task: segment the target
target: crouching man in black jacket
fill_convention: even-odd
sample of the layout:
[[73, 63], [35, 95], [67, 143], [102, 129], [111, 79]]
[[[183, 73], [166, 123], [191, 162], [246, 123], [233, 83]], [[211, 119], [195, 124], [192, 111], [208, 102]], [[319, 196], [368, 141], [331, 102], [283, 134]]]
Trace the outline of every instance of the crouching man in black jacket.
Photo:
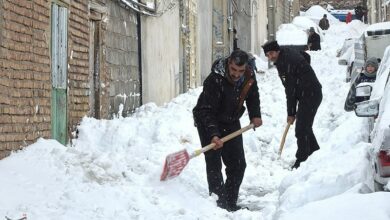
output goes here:
[[298, 168], [301, 162], [305, 161], [313, 152], [320, 149], [312, 129], [313, 122], [318, 108], [322, 100], [322, 87], [316, 76], [314, 71], [310, 65], [300, 53], [292, 49], [286, 48], [280, 48], [276, 41], [272, 41], [262, 45], [265, 55], [276, 65], [281, 81], [285, 88], [285, 92], [287, 100], [287, 123], [293, 124], [296, 119], [295, 135], [297, 139], [297, 143], [298, 149], [296, 153], [296, 161], [292, 168]]
[[[212, 150], [205, 153], [207, 177], [210, 195], [214, 193], [218, 196], [217, 205], [229, 211], [235, 211], [242, 208], [236, 205], [240, 186], [243, 179], [246, 166], [243, 144], [242, 135], [222, 144], [221, 138], [241, 128], [239, 119], [244, 112], [243, 103], [245, 100], [251, 122], [257, 127], [261, 126], [262, 122], [260, 112], [260, 104], [258, 88], [253, 69], [248, 63], [248, 56], [246, 52], [239, 50], [235, 50], [229, 57], [216, 60], [213, 65], [210, 75], [205, 80], [203, 86], [203, 90], [193, 111], [194, 120], [199, 134], [202, 146], [206, 146], [211, 142], [215, 143], [216, 147]], [[222, 168], [222, 160], [226, 167], [226, 182], [224, 182], [221, 170]]]

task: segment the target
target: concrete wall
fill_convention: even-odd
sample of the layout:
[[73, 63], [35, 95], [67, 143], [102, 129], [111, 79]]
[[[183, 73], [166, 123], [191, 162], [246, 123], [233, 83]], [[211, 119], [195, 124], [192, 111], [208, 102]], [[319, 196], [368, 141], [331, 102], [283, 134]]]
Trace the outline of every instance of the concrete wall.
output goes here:
[[381, 22], [389, 21], [390, 17], [390, 11], [389, 13], [390, 5], [385, 5], [385, 1], [383, 0], [367, 0], [368, 16], [368, 23], [371, 24]]
[[234, 14], [233, 15], [234, 24], [233, 25], [237, 31], [237, 33], [236, 37], [238, 38], [237, 43], [238, 48], [245, 51], [250, 51], [252, 47], [251, 42], [252, 44], [252, 23], [254, 15], [251, 5], [251, 0], [243, 0], [241, 1], [237, 1], [237, 5], [238, 7]]
[[199, 51], [198, 55], [200, 75], [201, 77], [202, 84], [204, 80], [209, 74], [211, 69], [212, 61], [212, 13], [213, 5], [212, 1], [198, 0], [198, 39]]
[[290, 21], [290, 11], [289, 6], [290, 2], [287, 0], [275, 0], [275, 27], [277, 32], [279, 26], [284, 23], [289, 23]]
[[295, 0], [291, 2], [292, 6], [291, 4], [292, 9], [291, 18], [291, 20], [290, 20], [291, 22], [294, 17], [299, 15], [300, 11], [300, 0]]
[[262, 52], [262, 48], [261, 47], [267, 39], [267, 21], [268, 23], [267, 14], [267, 1], [265, 0], [257, 0], [253, 6], [254, 12], [255, 14], [254, 21], [252, 24], [252, 36], [253, 34], [252, 40], [253, 38], [252, 46], [250, 51], [258, 55]]
[[143, 82], [142, 89], [143, 103], [154, 102], [159, 105], [169, 101], [179, 94], [180, 88], [179, 66], [180, 58], [179, 52], [180, 32], [180, 26], [179, 7], [177, 4], [174, 8], [166, 12], [161, 17], [142, 17], [142, 74]]
[[106, 30], [104, 34], [105, 68], [109, 77], [109, 81], [106, 86], [109, 86], [109, 105], [103, 105], [102, 108], [108, 108], [109, 116], [111, 117], [118, 114], [119, 106], [123, 104], [122, 116], [126, 116], [135, 110], [134, 109], [140, 105], [141, 86], [140, 82], [138, 50], [137, 21], [136, 13], [132, 9], [127, 9], [119, 5], [117, 1], [107, 1], [107, 7], [108, 9]]
[[234, 18], [234, 25], [237, 31], [238, 47], [243, 50], [257, 54], [260, 54], [261, 50], [261, 46], [267, 38], [267, 13], [266, 0], [245, 0], [238, 3], [238, 12], [235, 13]]

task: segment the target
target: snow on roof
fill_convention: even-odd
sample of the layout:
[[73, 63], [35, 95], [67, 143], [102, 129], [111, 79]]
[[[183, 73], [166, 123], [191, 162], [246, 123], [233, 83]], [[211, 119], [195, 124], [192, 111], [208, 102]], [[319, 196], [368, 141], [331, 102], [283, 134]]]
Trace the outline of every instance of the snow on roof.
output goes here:
[[315, 21], [319, 21], [323, 16], [325, 13], [327, 16], [327, 18], [331, 24], [335, 23], [339, 23], [339, 20], [332, 15], [322, 7], [318, 5], [315, 5], [311, 7], [305, 12], [305, 16], [310, 18]]

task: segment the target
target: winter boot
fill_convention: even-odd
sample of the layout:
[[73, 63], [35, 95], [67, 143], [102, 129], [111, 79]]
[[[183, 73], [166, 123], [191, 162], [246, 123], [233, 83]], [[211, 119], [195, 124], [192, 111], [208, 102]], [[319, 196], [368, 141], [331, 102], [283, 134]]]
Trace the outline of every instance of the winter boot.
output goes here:
[[300, 161], [297, 160], [297, 162], [296, 160], [294, 164], [291, 168], [292, 171], [294, 168], [297, 169], [298, 169], [298, 168], [300, 165]]
[[237, 211], [241, 209], [245, 209], [249, 210], [248, 207], [238, 206], [240, 205], [235, 204], [233, 205], [229, 205], [227, 209], [229, 212], [233, 212]]

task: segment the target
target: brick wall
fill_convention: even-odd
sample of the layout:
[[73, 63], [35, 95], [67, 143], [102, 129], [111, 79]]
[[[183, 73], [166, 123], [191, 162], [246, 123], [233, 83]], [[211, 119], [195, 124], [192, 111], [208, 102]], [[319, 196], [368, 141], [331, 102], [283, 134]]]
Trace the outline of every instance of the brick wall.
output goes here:
[[47, 1], [41, 0], [28, 1], [22, 0], [2, 0], [0, 7], [0, 105], [0, 158], [8, 155], [11, 150], [16, 150], [23, 146], [30, 144], [39, 137], [50, 137], [50, 60], [48, 39], [49, 23], [49, 5]]
[[[36, 141], [38, 137], [51, 138], [51, 80], [50, 57], [50, 13], [51, 1], [45, 0], [0, 0], [0, 158], [7, 156], [11, 150], [17, 150]], [[68, 35], [68, 58], [69, 62], [68, 77], [69, 81], [68, 102], [69, 129], [73, 128], [88, 111], [88, 10], [88, 0], [68, 1], [69, 16]]]
[[68, 32], [69, 41], [68, 42], [68, 64], [69, 62], [68, 77], [69, 81], [68, 102], [69, 130], [74, 131], [81, 118], [88, 114], [89, 108], [89, 71], [89, 22], [88, 0], [75, 0], [71, 1], [70, 10]]
[[117, 1], [107, 1], [108, 16], [108, 20], [104, 34], [105, 56], [105, 63], [110, 82], [109, 85], [109, 105], [102, 107], [109, 107], [108, 111], [110, 117], [117, 114], [121, 103], [124, 107], [122, 114], [124, 116], [130, 114], [134, 109], [140, 105], [140, 85], [139, 70], [137, 23], [136, 13], [133, 11], [120, 6]]

